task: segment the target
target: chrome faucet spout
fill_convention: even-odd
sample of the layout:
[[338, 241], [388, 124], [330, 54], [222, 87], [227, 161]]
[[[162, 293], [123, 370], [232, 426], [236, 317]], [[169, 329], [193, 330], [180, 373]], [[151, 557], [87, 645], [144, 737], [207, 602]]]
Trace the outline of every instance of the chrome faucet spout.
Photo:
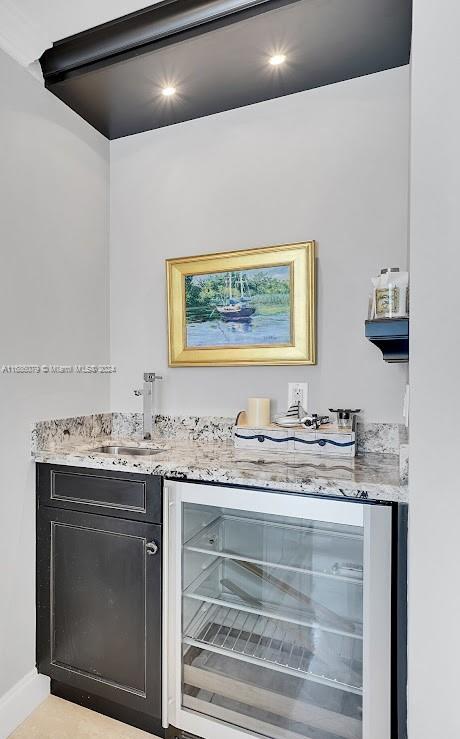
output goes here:
[[154, 402], [154, 384], [156, 380], [161, 380], [164, 378], [158, 375], [154, 372], [146, 372], [144, 375], [144, 380], [143, 389], [134, 391], [135, 396], [143, 396], [143, 438], [146, 440], [151, 440], [153, 436], [154, 423], [155, 419]]

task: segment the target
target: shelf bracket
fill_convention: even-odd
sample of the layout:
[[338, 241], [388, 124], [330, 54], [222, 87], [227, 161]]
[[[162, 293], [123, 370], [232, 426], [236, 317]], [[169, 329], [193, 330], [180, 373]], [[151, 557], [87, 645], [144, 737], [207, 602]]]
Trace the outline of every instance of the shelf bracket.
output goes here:
[[402, 318], [400, 319], [378, 319], [365, 321], [365, 336], [382, 351], [383, 358], [386, 362], [393, 363], [409, 362], [409, 318]]

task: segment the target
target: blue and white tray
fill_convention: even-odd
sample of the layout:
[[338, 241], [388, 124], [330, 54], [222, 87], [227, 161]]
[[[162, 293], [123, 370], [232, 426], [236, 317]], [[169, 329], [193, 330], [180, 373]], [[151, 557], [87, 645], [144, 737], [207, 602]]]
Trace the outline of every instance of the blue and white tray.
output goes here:
[[322, 425], [318, 430], [312, 430], [300, 425], [288, 428], [282, 428], [274, 424], [263, 427], [253, 427], [243, 424], [234, 425], [233, 433], [235, 447], [252, 451], [265, 452], [300, 453], [320, 455], [330, 457], [354, 457], [356, 453], [356, 434], [354, 430], [341, 430], [333, 423]]

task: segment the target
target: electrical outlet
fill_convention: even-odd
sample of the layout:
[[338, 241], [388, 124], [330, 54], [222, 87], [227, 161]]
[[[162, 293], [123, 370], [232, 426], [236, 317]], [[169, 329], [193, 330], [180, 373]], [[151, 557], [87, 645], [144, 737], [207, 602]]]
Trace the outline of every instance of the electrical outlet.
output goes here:
[[304, 410], [308, 411], [308, 383], [303, 383], [296, 382], [292, 383], [288, 383], [288, 407], [296, 403], [300, 403], [300, 404]]

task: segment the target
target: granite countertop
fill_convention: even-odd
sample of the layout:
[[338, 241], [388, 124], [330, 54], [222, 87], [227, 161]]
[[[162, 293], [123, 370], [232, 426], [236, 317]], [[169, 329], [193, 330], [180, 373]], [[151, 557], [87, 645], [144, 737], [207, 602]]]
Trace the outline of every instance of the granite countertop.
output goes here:
[[[315, 455], [274, 453], [265, 455], [236, 449], [231, 440], [198, 440], [172, 438], [150, 443], [105, 435], [84, 440], [52, 443], [46, 448], [38, 448], [33, 454], [35, 461], [45, 463], [158, 475], [171, 479], [192, 480], [248, 486], [278, 490], [290, 493], [303, 493], [377, 501], [408, 502], [407, 486], [400, 484], [399, 456], [392, 454], [365, 453], [352, 458], [327, 458]], [[163, 449], [160, 453], [144, 456], [122, 456], [98, 453], [90, 450], [103, 445], [128, 445], [145, 446], [154, 445]]]

